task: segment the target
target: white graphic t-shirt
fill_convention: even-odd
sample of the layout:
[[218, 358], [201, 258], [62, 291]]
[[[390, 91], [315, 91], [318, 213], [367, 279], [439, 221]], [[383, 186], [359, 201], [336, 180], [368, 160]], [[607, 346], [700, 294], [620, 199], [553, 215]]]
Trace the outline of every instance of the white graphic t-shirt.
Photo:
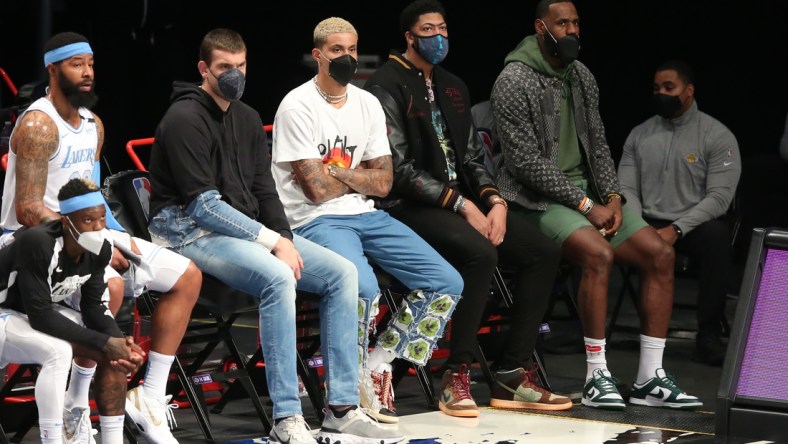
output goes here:
[[293, 181], [291, 162], [306, 159], [320, 159], [325, 163], [331, 163], [341, 167], [356, 168], [360, 162], [391, 154], [387, 135], [384, 112], [377, 98], [365, 91], [349, 83], [347, 101], [338, 109], [329, 104], [320, 96], [312, 79], [288, 93], [279, 106], [274, 122], [272, 156], [272, 170], [279, 195], [292, 228], [297, 228], [322, 215], [354, 215], [375, 210], [373, 201], [358, 193], [349, 193], [320, 204], [313, 203], [305, 195], [302, 188]]

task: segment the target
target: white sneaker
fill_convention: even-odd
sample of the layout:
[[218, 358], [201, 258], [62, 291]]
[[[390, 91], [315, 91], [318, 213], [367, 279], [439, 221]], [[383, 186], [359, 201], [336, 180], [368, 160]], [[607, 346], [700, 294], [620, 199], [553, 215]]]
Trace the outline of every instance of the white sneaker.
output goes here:
[[359, 371], [359, 395], [361, 407], [371, 415], [375, 419], [381, 422], [392, 424], [398, 423], [399, 419], [393, 404], [394, 400], [394, 395], [392, 383], [392, 375], [390, 370], [384, 369], [380, 372], [362, 368]]
[[317, 444], [317, 443], [302, 415], [295, 415], [283, 419], [276, 424], [271, 431], [269, 437], [269, 443], [290, 444]]
[[125, 411], [135, 423], [147, 440], [154, 444], [177, 444], [178, 442], [172, 434], [170, 428], [176, 426], [175, 419], [171, 410], [178, 405], [169, 404], [171, 397], [170, 395], [159, 401], [145, 398], [143, 394], [143, 387], [139, 386], [128, 391], [125, 406]]
[[92, 428], [90, 417], [90, 412], [88, 408], [76, 407], [69, 410], [64, 408], [63, 417], [63, 442], [66, 444], [96, 444], [94, 436], [98, 431]]
[[393, 426], [383, 426], [368, 416], [368, 413], [359, 408], [355, 407], [341, 418], [337, 418], [331, 409], [327, 408], [325, 419], [317, 436], [318, 444], [392, 444], [402, 441], [405, 437]]

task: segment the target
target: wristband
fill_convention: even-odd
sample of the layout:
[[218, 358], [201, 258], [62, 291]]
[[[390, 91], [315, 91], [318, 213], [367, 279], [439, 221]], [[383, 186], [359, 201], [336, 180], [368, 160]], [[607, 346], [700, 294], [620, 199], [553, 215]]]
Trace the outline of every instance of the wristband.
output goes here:
[[508, 211], [508, 205], [507, 201], [503, 198], [499, 196], [494, 196], [489, 199], [489, 205], [491, 209], [494, 205], [500, 204], [501, 205]]
[[589, 214], [593, 208], [594, 204], [593, 200], [589, 198], [585, 195], [584, 197], [577, 209], [581, 214], [585, 216]]
[[618, 193], [611, 193], [607, 195], [605, 200], [606, 204], [609, 204], [611, 200], [616, 199], [622, 200], [622, 196]]
[[678, 238], [681, 239], [683, 236], [683, 232], [680, 227], [675, 224], [671, 224], [673, 228], [676, 233]]
[[465, 204], [465, 199], [463, 196], [459, 196], [453, 207], [453, 212], [458, 213], [464, 208]]

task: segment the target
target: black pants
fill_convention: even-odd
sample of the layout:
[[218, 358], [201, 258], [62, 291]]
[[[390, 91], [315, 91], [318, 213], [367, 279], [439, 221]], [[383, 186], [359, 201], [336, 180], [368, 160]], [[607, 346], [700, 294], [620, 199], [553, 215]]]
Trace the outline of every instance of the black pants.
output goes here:
[[560, 257], [560, 248], [516, 212], [509, 212], [505, 240], [498, 248], [478, 232], [460, 215], [445, 209], [411, 204], [401, 204], [389, 210], [390, 214], [407, 225], [423, 238], [457, 269], [464, 279], [464, 289], [462, 297], [451, 319], [451, 332], [450, 355], [446, 364], [454, 370], [462, 364], [471, 364], [477, 344], [476, 336], [488, 299], [493, 273], [500, 259], [501, 267], [517, 271], [513, 292], [514, 303], [511, 312], [512, 324], [500, 357], [496, 360], [495, 367], [508, 370], [526, 366], [535, 346], [539, 326], [547, 308]]
[[[723, 217], [703, 223], [678, 240], [674, 246], [677, 255], [685, 255], [698, 265], [698, 272], [699, 288], [697, 302], [697, 319], [699, 335], [712, 335], [719, 336], [725, 309], [729, 278], [733, 268], [732, 264], [733, 248], [731, 244], [731, 235], [728, 223]], [[669, 225], [669, 221], [646, 219], [648, 223], [657, 228]]]

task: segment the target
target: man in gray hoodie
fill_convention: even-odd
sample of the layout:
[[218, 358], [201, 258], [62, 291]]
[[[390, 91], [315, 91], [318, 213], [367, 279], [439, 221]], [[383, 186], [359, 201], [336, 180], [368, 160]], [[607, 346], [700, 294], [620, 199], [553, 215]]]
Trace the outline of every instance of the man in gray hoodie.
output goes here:
[[618, 171], [622, 192], [627, 201], [627, 207], [641, 214], [648, 223], [656, 228], [661, 237], [678, 252], [698, 262], [699, 270], [697, 358], [711, 365], [720, 366], [724, 360], [725, 348], [720, 338], [729, 275], [732, 267], [733, 250], [728, 223], [724, 217], [734, 197], [741, 172], [741, 162], [737, 142], [733, 134], [720, 122], [699, 110], [694, 97], [695, 88], [692, 70], [685, 62], [673, 60], [665, 63], [656, 69], [653, 88], [656, 115], [634, 128], [626, 140]]

